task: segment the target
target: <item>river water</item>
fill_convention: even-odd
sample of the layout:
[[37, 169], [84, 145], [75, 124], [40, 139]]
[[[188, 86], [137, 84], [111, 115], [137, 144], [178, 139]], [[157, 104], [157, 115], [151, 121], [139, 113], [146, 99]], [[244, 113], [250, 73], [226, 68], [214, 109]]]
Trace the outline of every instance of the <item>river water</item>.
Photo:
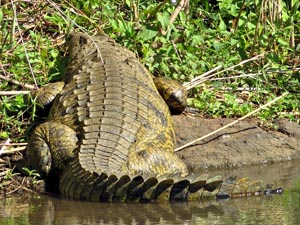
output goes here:
[[268, 183], [272, 183], [275, 187], [284, 187], [283, 195], [279, 195], [233, 199], [219, 201], [213, 200], [201, 202], [141, 204], [135, 203], [130, 204], [120, 203], [95, 203], [75, 201], [63, 199], [57, 197], [42, 195], [17, 195], [4, 199], [0, 199], [0, 224], [5, 224], [9, 225], [18, 224], [24, 224], [40, 225], [55, 224], [59, 225], [94, 224], [174, 224], [229, 224], [264, 224], [262, 225], [300, 224], [300, 161], [293, 162], [291, 161], [265, 166], [247, 167], [240, 169], [217, 171], [209, 171], [209, 173], [215, 174], [219, 174], [225, 177], [236, 175], [240, 177], [249, 176], [254, 180], [261, 179]]

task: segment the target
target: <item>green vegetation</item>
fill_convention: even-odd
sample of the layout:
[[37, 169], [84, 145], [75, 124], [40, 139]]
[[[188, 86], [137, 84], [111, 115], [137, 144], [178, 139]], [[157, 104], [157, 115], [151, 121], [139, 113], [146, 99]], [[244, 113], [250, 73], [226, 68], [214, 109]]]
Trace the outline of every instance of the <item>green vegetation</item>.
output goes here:
[[36, 171], [27, 169], [28, 168], [23, 168], [24, 177], [20, 176], [20, 173], [15, 170], [15, 168], [12, 168], [12, 169], [1, 166], [0, 187], [0, 197], [3, 197], [4, 194], [8, 195], [12, 193], [16, 193], [21, 192], [24, 190], [31, 191], [36, 190], [36, 187], [42, 186], [43, 184], [41, 180], [38, 180], [39, 176], [39, 175]]
[[[186, 82], [218, 66], [226, 70], [206, 79], [198, 86], [189, 91], [189, 104], [200, 109], [203, 115], [213, 117], [241, 117], [287, 91], [286, 96], [266, 110], [260, 111], [257, 115], [260, 119], [269, 121], [284, 116], [299, 123], [300, 53], [300, 23], [299, 0], [284, 1], [280, 0], [227, 0], [209, 1], [194, 0], [180, 10], [178, 15], [174, 15], [182, 1], [178, 0], [176, 4], [172, 4], [170, 0], [165, 1], [143, 0], [84, 1], [80, 0], [58, 1], [46, 1], [3, 1], [0, 12], [0, 91], [9, 91], [0, 94], [0, 139], [10, 138], [19, 142], [24, 138], [25, 131], [34, 119], [35, 111], [29, 110], [35, 101], [24, 101], [22, 95], [9, 95], [14, 91], [28, 91], [32, 85], [39, 86], [58, 79], [64, 66], [62, 58], [65, 52], [64, 41], [69, 32], [74, 31], [87, 32], [92, 35], [102, 30], [121, 44], [136, 52], [143, 64], [156, 76], [166, 76]], [[247, 59], [253, 59], [246, 63], [238, 64]]]
[[37, 179], [41, 176], [40, 175], [36, 170], [31, 170], [25, 167], [23, 168], [22, 168], [24, 172], [25, 172], [27, 176], [32, 178], [32, 183], [35, 184], [39, 183], [41, 181]]

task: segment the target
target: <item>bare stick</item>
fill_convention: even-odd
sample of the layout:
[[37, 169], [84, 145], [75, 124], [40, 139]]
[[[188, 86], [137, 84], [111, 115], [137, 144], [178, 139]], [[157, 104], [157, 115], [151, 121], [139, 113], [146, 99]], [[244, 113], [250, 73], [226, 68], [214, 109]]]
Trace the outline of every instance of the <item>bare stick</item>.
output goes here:
[[5, 145], [9, 144], [11, 140], [9, 137], [4, 143], [2, 147], [0, 149], [0, 157], [2, 153], [3, 155], [3, 153], [7, 148]]
[[0, 91], [0, 96], [5, 96], [18, 95], [22, 94], [26, 95], [30, 93], [30, 91]]
[[[235, 79], [243, 77], [249, 77], [253, 78], [257, 76], [263, 75], [263, 73], [249, 73], [247, 74], [239, 71], [233, 70], [231, 70], [237, 74], [237, 75], [232, 76], [220, 77], [216, 78], [212, 78], [210, 79], [211, 81], [216, 80], [220, 80]], [[300, 67], [297, 67], [295, 68], [284, 70], [267, 70], [266, 69], [265, 74], [275, 74], [273, 73], [283, 74], [289, 77], [288, 72], [291, 72], [291, 70], [294, 72], [300, 71]], [[202, 83], [209, 79], [210, 78], [205, 77], [201, 77], [201, 76], [205, 74], [202, 74], [202, 75], [195, 78], [199, 78], [198, 84]], [[184, 84], [183, 86], [188, 86], [188, 90], [195, 86], [194, 84], [191, 84], [192, 81]], [[210, 72], [209, 70], [208, 72]], [[206, 75], [208, 75], [207, 73]]]
[[180, 2], [173, 13], [170, 18], [170, 24], [172, 24], [175, 20], [181, 10], [187, 5], [188, 1], [189, 0], [181, 0]]
[[25, 142], [21, 142], [23, 143], [0, 143], [0, 146], [26, 146], [29, 144]]
[[16, 19], [16, 25], [18, 29], [20, 36], [20, 38], [22, 45], [23, 46], [26, 59], [31, 73], [33, 79], [36, 87], [38, 86], [37, 83], [34, 72], [33, 71], [32, 65], [31, 65], [25, 44], [21, 33], [21, 29], [18, 22], [17, 18], [17, 14], [16, 9], [14, 3], [14, 2], [15, 1], [11, 0], [11, 3], [13, 11], [14, 18]]
[[255, 110], [240, 118], [218, 129], [210, 133], [192, 141], [174, 150], [176, 152], [181, 150], [196, 143], [197, 142], [215, 134], [237, 123], [245, 119], [262, 110], [266, 108], [280, 99], [286, 96], [288, 94], [287, 92], [269, 102]]
[[[226, 87], [222, 87], [221, 90], [226, 91], [233, 91], [231, 90], [238, 91], [256, 91], [260, 90], [260, 89], [252, 87], [242, 87], [236, 88]], [[214, 88], [212, 87], [209, 89], [213, 90]]]
[[[27, 143], [11, 143], [11, 139], [9, 137], [5, 142], [1, 143], [0, 144], [1, 148], [0, 149], [0, 156], [4, 154], [13, 154], [13, 153], [25, 150], [27, 145], [29, 144]], [[11, 148], [11, 146], [20, 146], [22, 147], [17, 147]]]
[[190, 82], [191, 83], [195, 82], [200, 79], [201, 79], [206, 76], [212, 73], [212, 72], [216, 72], [215, 71], [222, 68], [222, 66], [220, 65], [208, 71], [197, 77], [193, 78]]
[[[179, 13], [186, 5], [188, 0], [181, 0], [180, 2], [174, 11], [170, 18], [169, 24], [172, 24], [175, 20]], [[161, 30], [161, 34], [164, 35], [168, 34], [167, 33], [167, 31], [163, 30]]]
[[264, 53], [257, 55], [253, 57], [242, 61], [237, 64], [227, 68], [223, 70], [216, 73], [217, 74], [222, 73], [226, 71], [231, 70], [236, 67], [240, 66], [247, 63], [251, 61], [254, 61], [260, 58], [266, 54]]
[[[66, 22], [67, 24], [70, 21], [73, 25], [77, 26], [81, 31], [87, 35], [94, 45], [96, 49], [97, 53], [97, 58], [98, 56], [103, 64], [104, 62], [104, 61], [100, 50], [98, 46], [95, 42], [93, 38], [87, 33], [86, 29], [85, 29], [81, 26], [77, 24], [74, 20], [71, 19], [58, 7], [56, 3], [50, 0], [47, 0], [47, 2], [53, 6], [60, 14], [62, 17]], [[87, 17], [83, 14], [86, 19]]]
[[185, 83], [183, 86], [187, 87], [187, 90], [191, 89], [199, 84], [198, 82], [208, 75], [216, 71], [217, 70], [222, 68], [222, 66], [220, 65], [202, 74], [201, 75], [194, 78], [189, 82]]
[[171, 40], [171, 42], [176, 53], [179, 59], [180, 63], [183, 63], [181, 59], [180, 55], [175, 44], [173, 40]]
[[5, 76], [1, 75], [0, 74], [0, 79], [5, 80], [12, 83], [22, 87], [24, 87], [31, 90], [35, 89], [35, 86], [33, 85], [28, 84], [17, 81], [18, 80], [11, 79]]
[[[244, 60], [235, 65], [232, 66], [220, 71], [213, 74], [209, 71], [204, 74], [200, 75], [198, 79], [194, 78], [193, 80], [197, 80], [197, 82], [193, 81], [195, 82], [192, 84], [188, 83], [184, 85], [186, 88], [188, 90], [202, 83], [210, 78], [215, 76], [221, 73], [223, 73], [230, 70], [234, 69], [234, 68], [242, 65], [251, 61], [257, 60], [258, 59], [265, 55], [265, 53], [262, 53], [262, 54], [255, 56], [249, 59]], [[219, 66], [215, 68], [212, 70], [216, 70], [219, 69]], [[207, 75], [210, 74], [212, 75]], [[204, 78], [205, 76], [205, 80]]]
[[25, 150], [26, 150], [26, 146], [22, 146], [20, 147], [12, 148], [8, 149], [4, 149], [1, 153], [1, 155], [6, 154], [13, 154], [17, 152], [19, 152]]

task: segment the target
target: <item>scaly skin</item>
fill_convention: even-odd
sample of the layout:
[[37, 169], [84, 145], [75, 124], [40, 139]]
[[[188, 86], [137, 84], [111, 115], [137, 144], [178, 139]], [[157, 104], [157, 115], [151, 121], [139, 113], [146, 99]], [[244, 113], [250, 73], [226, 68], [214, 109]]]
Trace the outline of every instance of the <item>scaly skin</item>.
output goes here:
[[51, 101], [57, 93], [47, 121], [36, 128], [30, 139], [27, 153], [29, 164], [45, 177], [50, 175], [59, 180], [59, 192], [68, 197], [96, 201], [137, 201], [182, 200], [200, 198], [205, 190], [214, 191], [219, 187], [222, 181], [218, 178], [209, 182], [207, 178], [187, 176], [188, 172], [186, 166], [174, 153], [174, 130], [169, 110], [156, 88], [151, 75], [139, 62], [133, 53], [117, 44], [105, 36], [97, 36], [92, 38], [83, 34], [73, 34], [69, 42], [69, 63], [65, 71], [64, 82], [47, 86], [52, 90], [45, 95], [40, 96], [40, 101], [45, 104]]

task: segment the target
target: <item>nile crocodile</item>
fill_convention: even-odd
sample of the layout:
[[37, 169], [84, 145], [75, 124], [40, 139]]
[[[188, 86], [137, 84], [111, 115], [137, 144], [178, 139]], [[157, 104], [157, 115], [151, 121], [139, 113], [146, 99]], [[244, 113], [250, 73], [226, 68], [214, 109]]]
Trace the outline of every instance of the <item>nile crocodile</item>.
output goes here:
[[41, 103], [46, 104], [54, 99], [47, 121], [36, 127], [29, 141], [27, 156], [30, 165], [44, 177], [51, 176], [58, 180], [59, 192], [64, 196], [77, 199], [97, 201], [152, 201], [164, 199], [173, 200], [182, 200], [200, 198], [207, 191], [211, 192], [217, 190], [223, 180], [218, 178], [208, 181], [206, 177], [194, 177], [188, 174], [187, 166], [174, 153], [174, 131], [170, 111], [156, 88], [151, 75], [141, 64], [132, 52], [122, 47], [111, 39], [104, 35], [92, 37], [83, 34], [77, 33], [72, 35], [68, 43], [69, 62], [65, 72], [63, 82], [56, 83], [45, 87], [51, 90], [40, 96]]

